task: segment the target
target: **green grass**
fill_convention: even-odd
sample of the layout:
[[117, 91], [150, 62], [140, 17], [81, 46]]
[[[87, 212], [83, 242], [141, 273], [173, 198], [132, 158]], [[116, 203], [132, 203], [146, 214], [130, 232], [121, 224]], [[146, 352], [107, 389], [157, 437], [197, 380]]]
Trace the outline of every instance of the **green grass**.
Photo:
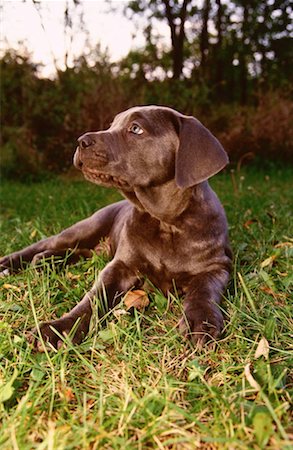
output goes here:
[[[290, 415], [290, 400], [292, 393], [292, 215], [292, 169], [263, 172], [252, 169], [220, 175], [212, 179], [212, 185], [225, 205], [230, 225], [231, 240], [235, 256], [234, 271], [223, 305], [226, 316], [226, 325], [222, 338], [212, 347], [198, 352], [178, 334], [176, 326], [180, 313], [180, 299], [171, 295], [166, 299], [158, 292], [152, 295], [150, 307], [143, 313], [136, 312], [134, 316], [110, 314], [105, 328], [95, 322], [85, 342], [78, 347], [67, 346], [56, 353], [33, 354], [24, 337], [25, 331], [35, 325], [35, 316], [40, 321], [59, 316], [71, 308], [90, 287], [106, 259], [98, 256], [66, 268], [62, 263], [44, 264], [41, 270], [29, 268], [19, 275], [0, 279], [0, 449], [198, 449], [289, 449], [293, 431]], [[118, 194], [81, 181], [55, 180], [37, 184], [26, 185], [15, 182], [2, 182], [1, 191], [2, 220], [0, 254], [9, 253], [45, 236], [55, 233], [98, 208], [119, 198]], [[256, 358], [255, 353], [259, 342], [269, 345], [269, 354], [264, 346], [261, 357]]]

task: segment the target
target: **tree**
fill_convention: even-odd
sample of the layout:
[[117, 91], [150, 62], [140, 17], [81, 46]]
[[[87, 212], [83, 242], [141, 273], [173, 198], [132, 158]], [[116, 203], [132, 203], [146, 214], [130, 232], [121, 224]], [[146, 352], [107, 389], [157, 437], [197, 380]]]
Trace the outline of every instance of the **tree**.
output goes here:
[[209, 46], [209, 42], [208, 25], [211, 7], [211, 3], [210, 0], [205, 0], [203, 5], [202, 14], [202, 24], [200, 38], [200, 51], [201, 57], [200, 62], [202, 75], [205, 76], [206, 68], [206, 63], [208, 54]]
[[[229, 2], [235, 9], [239, 10], [238, 14], [239, 20], [234, 22], [232, 26], [236, 34], [236, 40], [237, 46], [235, 54], [239, 61], [239, 81], [241, 89], [241, 102], [245, 104], [249, 98], [249, 86], [251, 87], [261, 83], [265, 88], [274, 83], [279, 85], [282, 80], [290, 80], [290, 64], [287, 62], [293, 59], [293, 48], [290, 42], [292, 7], [292, 2], [289, 0], [276, 0], [273, 2], [254, 0], [234, 0]], [[228, 28], [227, 33], [231, 32]]]
[[217, 10], [216, 21], [215, 25], [216, 25], [217, 34], [216, 51], [216, 81], [220, 89], [220, 97], [222, 97], [222, 92], [223, 72], [223, 56], [222, 52], [223, 48], [223, 36], [224, 32], [223, 25], [223, 20], [224, 10], [223, 5], [221, 0], [216, 0]]
[[148, 1], [144, 0], [137, 0], [128, 2], [127, 10], [128, 10], [133, 14], [143, 14], [147, 19], [149, 25], [154, 20], [166, 20], [168, 24], [170, 31], [172, 53], [172, 65], [173, 79], [179, 79], [182, 75], [184, 60], [184, 45], [186, 38], [185, 24], [188, 19], [194, 12], [192, 5], [192, 0], [152, 0]]

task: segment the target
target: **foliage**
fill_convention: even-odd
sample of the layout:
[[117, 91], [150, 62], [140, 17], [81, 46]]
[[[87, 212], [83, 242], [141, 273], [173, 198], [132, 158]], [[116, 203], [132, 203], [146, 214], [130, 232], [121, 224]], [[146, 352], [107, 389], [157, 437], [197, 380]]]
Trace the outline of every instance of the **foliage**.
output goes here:
[[293, 160], [293, 137], [292, 128], [289, 124], [293, 113], [293, 102], [282, 93], [272, 91], [260, 96], [256, 106], [242, 107], [238, 105], [228, 105], [222, 104], [216, 109], [212, 109], [206, 119], [205, 124], [213, 131], [229, 154], [231, 163], [237, 165], [245, 164], [253, 160], [259, 163], [260, 167], [266, 168], [271, 162], [282, 161], [282, 160], [290, 162]]
[[[148, 43], [152, 43], [156, 32], [156, 25], [159, 20], [168, 24], [170, 31], [170, 47], [172, 51], [168, 54], [172, 61], [174, 80], [190, 74], [194, 80], [201, 80], [208, 84], [214, 93], [213, 98], [217, 100], [234, 100], [246, 104], [259, 84], [279, 87], [281, 83], [287, 84], [293, 79], [287, 62], [293, 57], [291, 41], [291, 36], [292, 5], [290, 0], [280, 0], [271, 2], [255, 0], [244, 1], [240, 0], [205, 0], [201, 2], [194, 0], [131, 0], [125, 10], [133, 16], [140, 15], [147, 19], [146, 28], [150, 31], [146, 34]], [[156, 35], [156, 46], [160, 47], [160, 37]]]
[[[112, 76], [109, 63], [105, 55], [99, 54], [93, 67], [89, 67], [85, 59], [81, 58], [76, 62], [75, 67], [58, 73], [58, 79], [52, 80], [38, 78], [36, 71], [27, 60], [20, 59], [18, 55], [10, 52], [3, 56], [1, 70], [2, 92], [1, 98], [2, 106], [2, 125], [3, 123], [1, 170], [4, 175], [16, 176], [20, 175], [25, 176], [31, 172], [30, 165], [22, 165], [26, 154], [29, 159], [29, 152], [37, 151], [39, 155], [35, 160], [34, 169], [40, 168], [55, 172], [67, 170], [71, 165], [76, 139], [84, 132], [92, 128], [101, 128], [110, 123], [113, 112], [118, 112], [121, 107], [119, 103], [121, 85]], [[23, 140], [19, 139], [20, 130], [24, 130], [23, 135]], [[112, 108], [115, 101], [116, 108]]]
[[[182, 303], [176, 296], [163, 297], [159, 292], [150, 295], [151, 303], [147, 311], [133, 315], [110, 314], [104, 327], [96, 321], [82, 346], [73, 347], [68, 343], [63, 349], [49, 354], [34, 354], [25, 341], [25, 332], [34, 325], [34, 313], [39, 321], [60, 316], [76, 303], [93, 282], [99, 271], [105, 264], [105, 257], [98, 256], [65, 268], [62, 261], [46, 262], [39, 270], [28, 268], [20, 274], [0, 279], [0, 445], [3, 450], [12, 448], [91, 449], [196, 449], [290, 449], [290, 399], [292, 395], [292, 379], [289, 371], [292, 366], [292, 319], [290, 300], [292, 293], [292, 242], [289, 229], [292, 199], [292, 171], [288, 168], [259, 171], [253, 168], [223, 174], [212, 179], [212, 185], [225, 205], [230, 225], [231, 241], [235, 256], [233, 280], [222, 305], [226, 316], [226, 326], [223, 336], [216, 345], [199, 352], [180, 336], [176, 327]], [[120, 198], [116, 192], [87, 183], [65, 179], [29, 184], [8, 181], [2, 182], [2, 236], [0, 254], [6, 254], [45, 236], [54, 233], [91, 213], [97, 208]]]
[[[194, 114], [218, 136], [229, 153], [232, 162], [236, 163], [247, 154], [254, 154], [260, 159], [282, 159], [288, 161], [293, 159], [293, 140], [290, 121], [292, 110], [292, 76], [289, 62], [293, 58], [290, 40], [290, 16], [293, 7], [288, 0], [279, 0], [275, 2], [231, 0], [206, 0], [202, 3], [191, 0], [153, 0], [149, 2], [139, 0], [128, 2], [126, 9], [128, 15], [141, 15], [148, 19], [145, 29], [146, 44], [144, 48], [134, 49], [120, 61], [112, 63], [107, 53], [103, 53], [99, 46], [78, 58], [71, 68], [69, 62], [69, 52], [66, 56], [65, 71], [58, 70], [55, 79], [39, 78], [39, 67], [31, 62], [30, 55], [8, 51], [1, 57], [1, 121], [2, 125], [0, 170], [3, 176], [14, 177], [36, 177], [45, 171], [54, 173], [68, 170], [71, 165], [76, 139], [86, 131], [103, 129], [108, 127], [116, 113], [131, 106], [146, 104], [159, 104], [173, 107], [186, 114]], [[72, 41], [74, 33], [73, 27], [80, 23], [84, 34], [86, 25], [82, 20], [82, 3], [76, 0], [71, 8], [65, 8], [65, 31]], [[170, 45], [162, 41], [157, 27], [158, 21], [165, 21], [170, 27]], [[41, 14], [42, 2], [35, 2], [36, 10]], [[73, 21], [74, 12], [79, 15]]]

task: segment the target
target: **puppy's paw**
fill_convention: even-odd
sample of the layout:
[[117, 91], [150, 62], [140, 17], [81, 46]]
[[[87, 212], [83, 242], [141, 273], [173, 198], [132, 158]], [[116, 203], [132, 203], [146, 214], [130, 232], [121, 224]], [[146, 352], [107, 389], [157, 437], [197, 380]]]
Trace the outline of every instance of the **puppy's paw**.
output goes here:
[[22, 263], [21, 252], [17, 252], [0, 258], [0, 277], [2, 277], [10, 275], [10, 274], [18, 272], [22, 267]]
[[201, 348], [207, 343], [211, 341], [215, 341], [220, 334], [223, 327], [223, 318], [222, 314], [217, 305], [211, 305], [204, 310], [200, 309], [186, 309], [184, 315], [181, 319], [179, 323], [179, 329], [180, 333], [191, 340], [191, 341], [196, 347]]
[[88, 321], [83, 320], [81, 319], [77, 324], [75, 319], [74, 319], [68, 315], [66, 315], [59, 319], [47, 322], [40, 324], [39, 328], [42, 336], [43, 342], [41, 341], [37, 328], [35, 328], [26, 335], [28, 341], [33, 347], [35, 351], [41, 352], [45, 352], [43, 341], [45, 345], [48, 350], [57, 349], [61, 348], [63, 344], [62, 336], [67, 336], [72, 334], [71, 338], [72, 344], [79, 344], [83, 339], [88, 332], [89, 326]]
[[11, 256], [7, 256], [0, 258], [0, 277], [4, 277], [10, 275], [11, 271], [11, 269], [13, 266], [13, 261]]
[[0, 278], [3, 278], [10, 275], [10, 272], [8, 268], [1, 270], [1, 267], [0, 269]]

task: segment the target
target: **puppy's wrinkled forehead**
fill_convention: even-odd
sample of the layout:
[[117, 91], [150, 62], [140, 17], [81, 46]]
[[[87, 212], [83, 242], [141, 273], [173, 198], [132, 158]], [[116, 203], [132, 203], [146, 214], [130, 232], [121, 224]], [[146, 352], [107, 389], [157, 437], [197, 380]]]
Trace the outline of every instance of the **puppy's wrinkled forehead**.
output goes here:
[[156, 135], [163, 135], [162, 130], [166, 130], [174, 129], [174, 112], [169, 108], [160, 107], [154, 106], [145, 106], [143, 107], [134, 107], [127, 110], [116, 115], [111, 125], [111, 129], [121, 129], [129, 127], [132, 123], [136, 123], [142, 127], [151, 134]]

